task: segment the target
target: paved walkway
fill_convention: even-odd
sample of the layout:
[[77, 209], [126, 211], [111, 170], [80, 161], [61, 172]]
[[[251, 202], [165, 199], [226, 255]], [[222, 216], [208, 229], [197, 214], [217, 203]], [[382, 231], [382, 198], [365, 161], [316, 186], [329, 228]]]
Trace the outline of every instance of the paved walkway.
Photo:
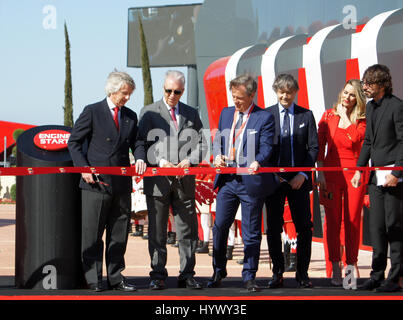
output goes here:
[[[0, 276], [14, 276], [15, 254], [15, 205], [2, 204], [0, 207]], [[148, 255], [147, 241], [139, 237], [129, 236], [127, 251], [125, 256], [126, 264], [124, 275], [128, 277], [147, 277], [150, 270], [150, 259]], [[309, 272], [311, 278], [326, 278], [323, 244], [318, 242], [313, 242], [312, 247], [312, 257]], [[269, 262], [266, 239], [264, 235], [261, 246], [261, 258], [258, 272], [257, 279], [267, 280], [271, 277], [272, 273]], [[209, 277], [212, 273], [212, 258], [206, 254], [197, 254], [196, 270], [196, 277]], [[239, 278], [241, 275], [242, 265], [235, 262], [243, 257], [243, 245], [237, 244], [234, 250], [234, 259], [228, 262], [228, 277], [234, 277]], [[170, 276], [174, 277], [178, 275], [179, 267], [179, 257], [177, 248], [168, 245], [168, 254], [167, 269]], [[371, 257], [372, 253], [367, 251], [360, 251], [359, 255], [358, 264], [360, 275], [363, 279], [369, 277]], [[293, 278], [295, 276], [293, 272], [285, 273], [285, 277]]]

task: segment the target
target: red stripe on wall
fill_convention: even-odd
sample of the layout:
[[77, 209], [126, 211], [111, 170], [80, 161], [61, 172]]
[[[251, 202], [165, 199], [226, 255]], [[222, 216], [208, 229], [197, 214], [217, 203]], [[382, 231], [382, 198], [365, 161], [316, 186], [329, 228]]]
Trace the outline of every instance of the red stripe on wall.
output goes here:
[[309, 105], [308, 94], [306, 78], [305, 68], [300, 68], [298, 71], [298, 83], [300, 88], [298, 94], [298, 105], [299, 105], [305, 108], [309, 109]]
[[257, 105], [262, 108], [265, 108], [265, 104], [263, 90], [262, 76], [258, 76], [258, 82], [257, 99]]
[[356, 59], [352, 59], [346, 60], [346, 81], [350, 80], [351, 79], [360, 79], [360, 75], [359, 68], [358, 58], [354, 58]]

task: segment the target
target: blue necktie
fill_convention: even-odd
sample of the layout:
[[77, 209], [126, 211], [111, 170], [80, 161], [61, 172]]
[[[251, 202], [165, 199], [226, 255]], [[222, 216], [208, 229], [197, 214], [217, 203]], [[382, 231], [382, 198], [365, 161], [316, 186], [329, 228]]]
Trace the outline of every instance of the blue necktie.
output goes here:
[[[285, 109], [285, 111], [281, 136], [280, 154], [279, 165], [281, 167], [291, 167], [292, 165], [291, 141], [291, 137], [290, 122], [289, 113], [288, 109]], [[281, 174], [286, 180], [290, 175], [290, 173], [284, 173], [286, 174]]]

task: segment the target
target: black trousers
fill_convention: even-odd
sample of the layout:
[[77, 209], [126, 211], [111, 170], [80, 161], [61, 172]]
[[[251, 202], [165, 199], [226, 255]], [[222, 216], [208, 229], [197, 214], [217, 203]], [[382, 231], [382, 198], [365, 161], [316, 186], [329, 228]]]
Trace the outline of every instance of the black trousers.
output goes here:
[[102, 279], [102, 273], [104, 242], [102, 238], [105, 230], [106, 230], [105, 240], [106, 244], [105, 249], [105, 259], [109, 284], [113, 286], [121, 282], [123, 278], [121, 274], [125, 267], [124, 256], [126, 249], [130, 219], [131, 200], [130, 193], [121, 195], [110, 195], [86, 190], [82, 190], [82, 262], [86, 280], [89, 285], [99, 283]]
[[295, 226], [297, 234], [297, 273], [299, 277], [304, 278], [308, 276], [308, 270], [311, 257], [312, 229], [313, 225], [311, 220], [310, 197], [306, 181], [299, 190], [292, 190], [288, 184], [280, 184], [273, 195], [267, 197], [265, 202], [267, 210], [267, 238], [269, 253], [273, 263], [273, 273], [284, 273], [284, 259], [282, 251], [282, 245], [281, 234], [283, 230], [284, 221], [283, 217], [285, 200], [287, 198], [293, 222]]
[[390, 248], [390, 255], [391, 267], [386, 280], [397, 283], [399, 279], [400, 268], [401, 264], [403, 245], [403, 183], [399, 183], [396, 187], [379, 187], [373, 184], [369, 184], [370, 206], [370, 232], [371, 242], [373, 249], [371, 278], [377, 281], [382, 281], [385, 277], [385, 270], [387, 266], [387, 262], [388, 244]]

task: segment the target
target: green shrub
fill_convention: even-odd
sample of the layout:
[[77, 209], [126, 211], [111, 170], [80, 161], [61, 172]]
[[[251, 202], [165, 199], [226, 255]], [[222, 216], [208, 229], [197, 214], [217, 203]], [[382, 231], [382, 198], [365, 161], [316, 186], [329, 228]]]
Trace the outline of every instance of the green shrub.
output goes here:
[[10, 189], [11, 200], [12, 199], [14, 201], [16, 201], [16, 184], [13, 184]]

